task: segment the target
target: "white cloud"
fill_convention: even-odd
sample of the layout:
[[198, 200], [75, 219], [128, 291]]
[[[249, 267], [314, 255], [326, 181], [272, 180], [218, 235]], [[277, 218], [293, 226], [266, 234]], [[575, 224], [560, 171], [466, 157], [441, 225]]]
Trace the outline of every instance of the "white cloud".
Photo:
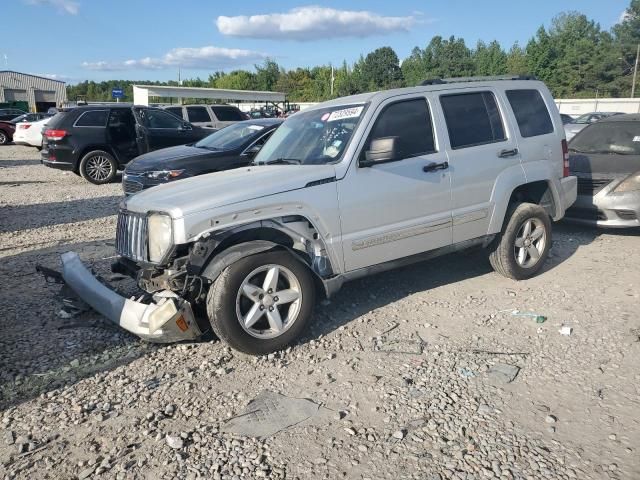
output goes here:
[[139, 59], [132, 59], [120, 62], [99, 61], [95, 62], [83, 62], [82, 66], [90, 70], [111, 71], [139, 69], [156, 70], [174, 67], [178, 67], [198, 69], [217, 69], [246, 64], [265, 59], [266, 55], [256, 51], [209, 46], [194, 48], [174, 48], [159, 58], [147, 57]]
[[52, 6], [56, 8], [61, 12], [67, 13], [73, 15], [77, 15], [79, 11], [79, 3], [74, 0], [24, 0], [26, 4], [33, 5], [41, 5]]
[[622, 23], [626, 20], [630, 18], [631, 16], [628, 10], [625, 9], [620, 15], [617, 23]]
[[367, 11], [358, 11], [340, 10], [318, 6], [307, 6], [292, 9], [285, 13], [275, 13], [260, 15], [227, 17], [219, 16], [216, 21], [217, 29], [224, 35], [240, 37], [275, 39], [287, 39], [303, 41], [342, 37], [364, 37], [410, 30], [418, 21], [419, 14], [400, 17], [384, 16]]

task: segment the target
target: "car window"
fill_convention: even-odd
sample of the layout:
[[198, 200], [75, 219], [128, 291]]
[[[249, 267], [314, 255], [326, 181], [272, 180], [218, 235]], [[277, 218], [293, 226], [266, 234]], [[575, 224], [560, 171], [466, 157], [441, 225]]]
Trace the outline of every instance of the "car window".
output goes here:
[[129, 109], [112, 109], [109, 116], [108, 126], [113, 128], [130, 127], [134, 126], [135, 121], [133, 115], [132, 111]]
[[174, 115], [168, 113], [161, 110], [151, 109], [147, 109], [145, 117], [146, 117], [147, 125], [149, 128], [168, 129], [176, 129], [180, 127], [183, 123], [183, 121]]
[[399, 158], [405, 158], [435, 152], [433, 131], [428, 104], [424, 98], [396, 102], [386, 107], [379, 115], [369, 136], [369, 141], [378, 138], [397, 137]]
[[605, 122], [597, 123], [586, 128], [575, 137], [570, 144], [570, 150], [580, 153], [596, 153], [611, 154], [634, 155], [640, 155], [640, 122]]
[[450, 140], [451, 148], [456, 149], [504, 141], [506, 137], [502, 121], [494, 95], [490, 92], [470, 93], [446, 95], [441, 96], [440, 100], [444, 113]]
[[197, 142], [194, 146], [200, 148], [205, 148], [213, 150], [231, 150], [242, 146], [248, 142], [251, 142], [260, 136], [266, 126], [257, 124], [248, 121], [234, 124], [219, 130], [204, 138]]
[[77, 127], [105, 127], [107, 123], [108, 114], [108, 110], [94, 110], [83, 112], [76, 121], [74, 125]]
[[507, 90], [506, 94], [517, 121], [521, 135], [526, 138], [536, 136], [552, 133], [554, 129], [552, 121], [542, 96], [538, 90]]
[[198, 106], [187, 107], [188, 118], [190, 122], [211, 122], [211, 118], [208, 111], [206, 107]]
[[219, 121], [240, 121], [244, 120], [244, 119], [240, 111], [232, 107], [227, 107], [213, 106], [212, 108], [216, 116]]
[[183, 114], [182, 107], [173, 107], [169, 108], [164, 109], [180, 118], [183, 118]]

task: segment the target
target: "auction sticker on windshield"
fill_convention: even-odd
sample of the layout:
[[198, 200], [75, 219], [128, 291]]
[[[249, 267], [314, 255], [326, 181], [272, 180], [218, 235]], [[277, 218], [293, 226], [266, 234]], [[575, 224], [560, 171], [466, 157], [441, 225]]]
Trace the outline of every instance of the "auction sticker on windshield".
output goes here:
[[355, 118], [360, 116], [364, 108], [362, 105], [358, 107], [353, 107], [335, 111], [330, 114], [327, 120], [328, 122], [337, 121], [350, 118]]

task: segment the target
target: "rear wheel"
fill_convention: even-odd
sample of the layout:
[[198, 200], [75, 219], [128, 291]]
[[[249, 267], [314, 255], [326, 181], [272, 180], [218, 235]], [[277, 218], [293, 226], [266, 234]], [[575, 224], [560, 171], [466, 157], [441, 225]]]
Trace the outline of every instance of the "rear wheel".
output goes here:
[[259, 355], [281, 350], [298, 338], [310, 320], [315, 300], [315, 286], [308, 268], [286, 251], [276, 250], [243, 258], [226, 268], [215, 281], [210, 290], [207, 299], [207, 313], [213, 329], [217, 336], [236, 349], [249, 354]]
[[529, 278], [536, 274], [542, 267], [547, 257], [551, 245], [552, 231], [550, 218], [544, 209], [537, 204], [523, 203], [509, 209], [510, 214], [503, 230], [494, 240], [489, 248], [490, 252], [489, 259], [494, 270], [506, 277], [518, 280]]
[[3, 131], [0, 131], [0, 145], [6, 145], [8, 142], [9, 144], [9, 138], [7, 134]]
[[79, 169], [81, 176], [86, 180], [94, 184], [103, 184], [110, 183], [115, 177], [117, 173], [117, 163], [113, 156], [104, 151], [96, 150], [88, 153], [82, 158]]

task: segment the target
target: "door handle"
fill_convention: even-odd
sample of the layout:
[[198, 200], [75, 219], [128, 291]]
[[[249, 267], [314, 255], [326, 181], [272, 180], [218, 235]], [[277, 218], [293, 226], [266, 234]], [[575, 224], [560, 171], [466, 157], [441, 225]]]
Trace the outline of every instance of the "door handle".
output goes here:
[[433, 162], [427, 165], [423, 166], [423, 172], [431, 172], [439, 170], [443, 170], [448, 169], [449, 165], [450, 164], [446, 161], [441, 163], [437, 163]]
[[508, 149], [502, 150], [498, 153], [498, 157], [501, 158], [505, 158], [512, 157], [518, 155], [519, 151], [517, 148], [513, 148], [515, 149]]

